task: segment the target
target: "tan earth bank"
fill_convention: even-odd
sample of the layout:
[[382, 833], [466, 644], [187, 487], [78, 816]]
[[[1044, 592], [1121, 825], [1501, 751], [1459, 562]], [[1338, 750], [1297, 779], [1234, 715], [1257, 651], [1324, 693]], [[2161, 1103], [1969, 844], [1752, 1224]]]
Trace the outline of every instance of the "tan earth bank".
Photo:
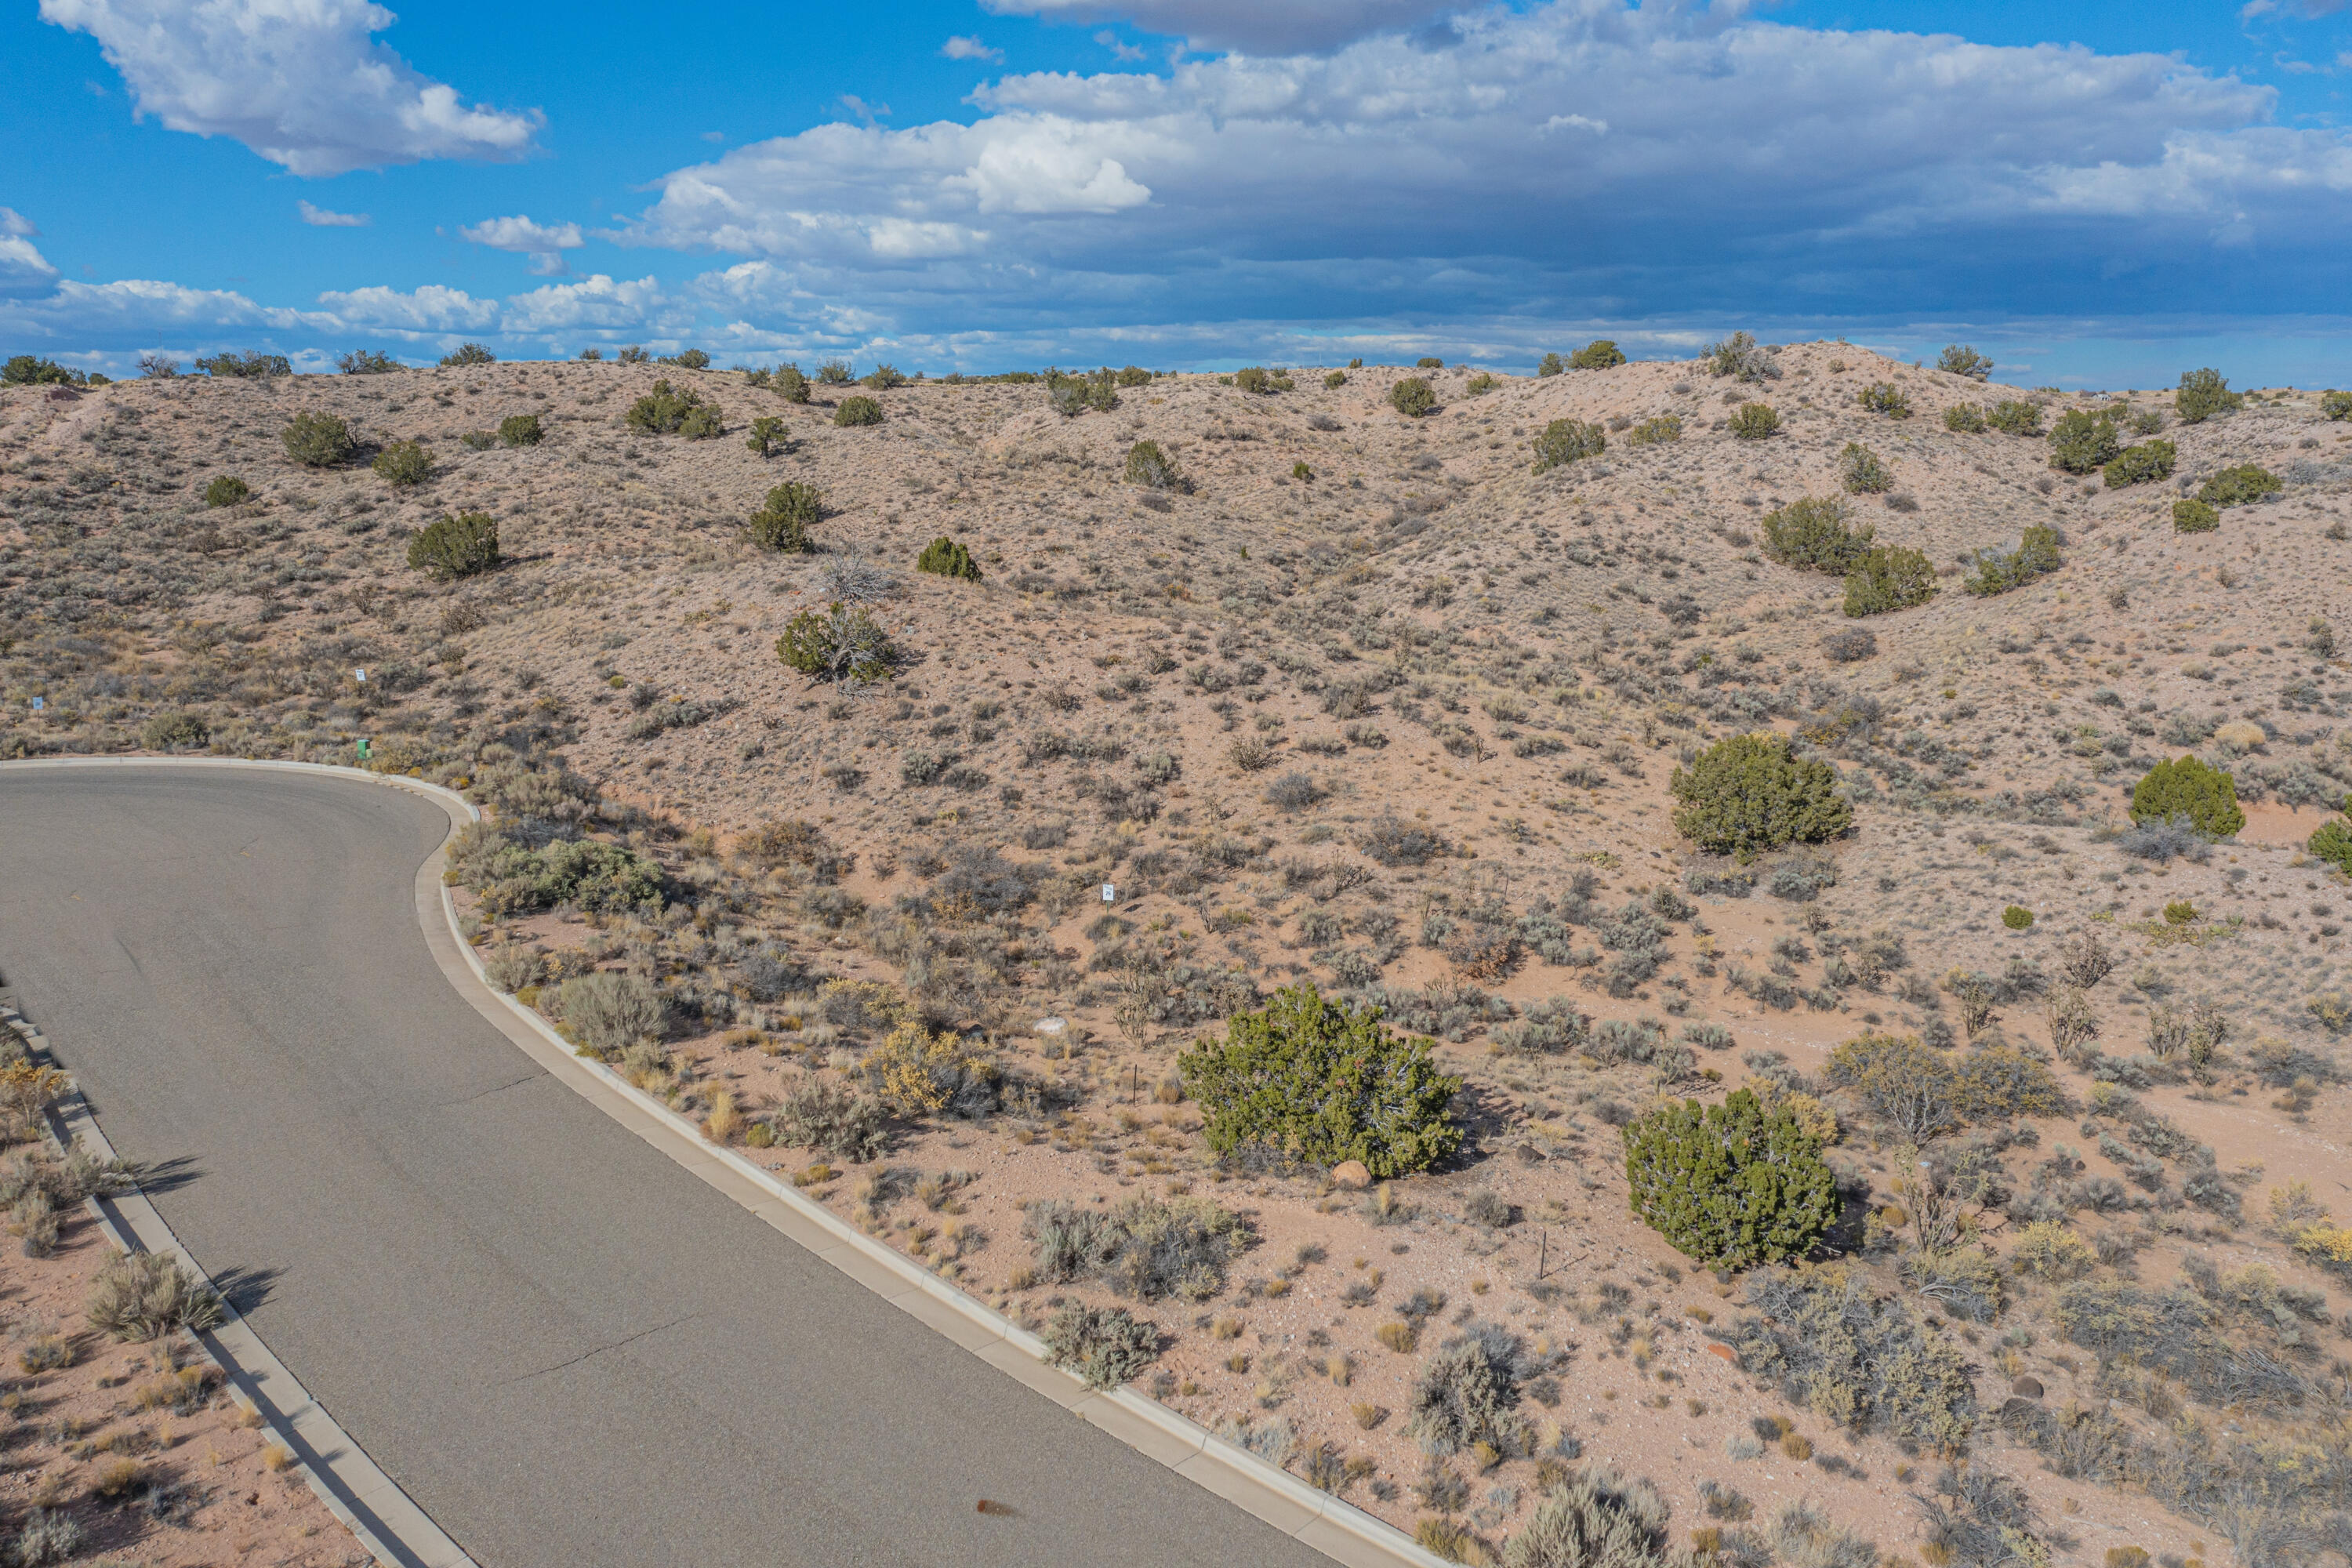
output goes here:
[[[805, 405], [732, 373], [586, 363], [0, 393], [0, 755], [190, 750], [374, 764], [469, 787], [525, 847], [586, 833], [658, 860], [664, 909], [531, 908], [473, 868], [463, 903], [498, 975], [559, 1018], [567, 976], [631, 973], [660, 988], [667, 1038], [625, 1056], [632, 1075], [865, 1226], [1041, 1328], [1074, 1304], [1126, 1307], [1160, 1335], [1139, 1387], [1465, 1561], [1494, 1561], [1565, 1475], [1601, 1465], [1655, 1485], [1675, 1544], [1744, 1568], [2311, 1562], [2352, 1545], [2352, 1279], [2289, 1241], [2322, 1207], [2352, 1216], [2352, 1138], [2337, 1063], [2347, 879], [2302, 847], [2352, 785], [2351, 683], [2326, 621], [2344, 619], [2348, 427], [2307, 392], [2258, 392], [2228, 416], [2182, 425], [2170, 395], [2008, 389], [1823, 342], [1780, 346], [1757, 381], [1688, 361], [1474, 384], [1475, 368], [1303, 370], [1271, 395], [1192, 374], [1120, 387], [1117, 408], [1064, 418], [1034, 383], [819, 388]], [[1439, 1169], [1360, 1191], [1321, 1169], [1210, 1152], [1174, 1063], [1233, 1014], [1306, 980], [1434, 1037], [1466, 1141]], [[1714, 1100], [1748, 1084], [1817, 1120], [1846, 1216], [1807, 1264], [1738, 1277], [1698, 1269], [1629, 1214], [1619, 1128], [1664, 1093]], [[1853, 831], [1744, 867], [1700, 853], [1675, 829], [1669, 776], [1717, 739], [1764, 728], [1837, 766]], [[2045, 1061], [2065, 1103], [1984, 1114], [1929, 1146], [1942, 1194], [1923, 1194], [1885, 1109], [1828, 1079], [1830, 1048], [1873, 1028]], [[1892, 471], [1852, 512], [1943, 571], [1932, 603], [1848, 621], [1840, 582], [1766, 559], [1761, 519], [1788, 501], [1836, 495], [1849, 442]], [[1055, 1199], [1107, 1212], [1139, 1197], [1238, 1215], [1240, 1250], [1181, 1281], [1052, 1277], [1034, 1235]], [[2117, 489], [2053, 469], [2044, 438], [1947, 429], [1945, 409], [2007, 399], [2134, 420], [2179, 447], [2173, 479]], [[2126, 852], [2128, 790], [2158, 758], [2194, 753], [2231, 770], [2249, 823], [2233, 841], [2164, 859]], [[1504, 1442], [1433, 1457], [1412, 1433], [1417, 1385], [1480, 1324], [1516, 1335]], [[862, 601], [898, 652], [889, 680], [820, 687], [782, 665], [772, 645], [794, 614]], [[369, 447], [422, 438], [436, 466], [421, 485], [289, 461], [279, 433], [298, 412], [339, 414]], [[410, 532], [458, 510], [497, 518], [505, 563], [446, 585], [408, 569]], [[1965, 593], [1957, 559], [2054, 527], [2063, 564], [1996, 597]], [[755, 549], [745, 520], [787, 479], [823, 493], [814, 554]], [[2175, 532], [2173, 501], [2245, 462], [2283, 482], [2207, 532]], [[633, 433], [624, 416], [662, 377], [723, 409], [718, 439]], [[1536, 472], [1529, 442], [1562, 417], [1610, 430], [1602, 454]], [[908, 1023], [916, 1047], [960, 1062], [961, 1099], [906, 1091]], [[909, 570], [938, 535], [970, 548], [980, 583]], [[1160, 446], [1189, 486], [1126, 483], [1131, 444]], [[832, 1151], [793, 1142], [825, 1091], [852, 1129]], [[1975, 1274], [1922, 1268], [1946, 1209]], [[1780, 433], [1746, 441], [1727, 426], [1741, 402], [1770, 404]], [[1426, 374], [1438, 411], [1404, 418], [1388, 390]], [[755, 416], [782, 420], [785, 448], [761, 458], [743, 439]], [[538, 446], [466, 441], [536, 413]], [[849, 394], [878, 400], [878, 426], [831, 422]], [[223, 474], [252, 495], [218, 510], [199, 498]], [[1907, 419], [1861, 405], [1873, 384], [1907, 398]], [[897, 1108], [860, 1135], [855, 1094]], [[1679, 439], [1628, 442], [1666, 415]]]

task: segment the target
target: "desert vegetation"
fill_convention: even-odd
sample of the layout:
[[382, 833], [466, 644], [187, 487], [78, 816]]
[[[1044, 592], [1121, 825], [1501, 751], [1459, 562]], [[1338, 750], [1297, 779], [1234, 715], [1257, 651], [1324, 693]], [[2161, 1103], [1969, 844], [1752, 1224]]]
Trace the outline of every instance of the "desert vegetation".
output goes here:
[[[452, 847], [455, 895], [494, 981], [652, 1096], [1036, 1331], [1081, 1376], [1134, 1385], [1465, 1562], [2055, 1563], [2088, 1549], [2301, 1568], [2340, 1530], [2347, 1317], [2343, 956], [2352, 752], [2332, 568], [2352, 522], [2336, 405], [2219, 379], [2095, 395], [2001, 385], [1972, 349], [1916, 367], [1839, 343], [1763, 344], [1735, 332], [1693, 361], [1633, 363], [1601, 342], [1531, 377], [1481, 365], [1261, 366], [1247, 381], [1130, 370], [921, 378], [846, 362], [739, 370], [650, 355], [297, 376], [268, 363], [97, 386], [28, 376], [0, 393], [0, 751], [280, 756], [415, 774], [468, 791], [491, 818]], [[81, 1177], [19, 1185], [10, 1211], [36, 1239]], [[412, 483], [373, 467], [411, 444], [429, 459]]]

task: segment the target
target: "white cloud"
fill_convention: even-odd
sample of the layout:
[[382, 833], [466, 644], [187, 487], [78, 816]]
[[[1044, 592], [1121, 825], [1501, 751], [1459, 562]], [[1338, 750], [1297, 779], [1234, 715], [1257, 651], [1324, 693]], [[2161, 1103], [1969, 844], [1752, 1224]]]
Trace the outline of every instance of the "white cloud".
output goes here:
[[536, 110], [516, 114], [463, 103], [455, 89], [425, 77], [371, 36], [394, 25], [393, 12], [361, 0], [39, 0], [43, 20], [94, 37], [130, 89], [137, 110], [176, 131], [230, 137], [299, 175], [324, 177], [359, 168], [445, 158], [509, 160], [529, 154], [544, 117]]
[[1464, 0], [1280, 0], [1276, 5], [1258, 0], [982, 0], [992, 12], [1075, 22], [1124, 19], [1147, 31], [1182, 37], [1202, 48], [1271, 53], [1329, 49], [1383, 31], [1408, 28], [1465, 8]]
[[957, 60], [976, 60], [1000, 64], [1004, 58], [1003, 50], [988, 47], [979, 37], [951, 36], [939, 52], [945, 58]]
[[2253, 235], [2267, 259], [2302, 244], [2315, 267], [2339, 249], [2352, 210], [2352, 139], [2340, 132], [2273, 127], [2273, 91], [2158, 55], [2103, 55], [2080, 47], [1990, 47], [1949, 36], [1815, 30], [1746, 19], [1742, 6], [1555, 0], [1518, 12], [1497, 6], [1455, 16], [1447, 47], [1391, 33], [1318, 55], [1181, 59], [1162, 71], [1013, 74], [972, 92], [977, 119], [898, 129], [836, 123], [743, 147], [663, 177], [658, 198], [614, 238], [791, 262], [813, 289], [875, 303], [904, 332], [978, 321], [1340, 320], [1405, 315], [1601, 310], [1622, 319], [1732, 307], [1766, 311], [2015, 310], [2021, 268], [2035, 275], [2037, 309], [2075, 286], [2065, 258], [2082, 252], [2080, 311], [2116, 307], [2090, 291], [2103, 259], [2124, 250], [2163, 257], [2142, 287], [2171, 290], [2159, 309], [2203, 309], [2201, 276], [2173, 259]]
[[580, 225], [569, 222], [551, 226], [541, 225], [524, 215], [512, 216], [459, 227], [460, 237], [488, 247], [518, 253], [541, 253], [581, 247], [585, 242]]
[[60, 274], [32, 242], [40, 232], [31, 221], [7, 207], [0, 206], [0, 299], [44, 294], [56, 285]]
[[557, 275], [568, 270], [561, 252], [580, 247], [586, 242], [576, 222], [543, 226], [524, 215], [493, 219], [459, 228], [460, 237], [489, 247], [529, 255], [532, 272], [544, 275]]
[[1114, 32], [1106, 29], [1094, 34], [1094, 42], [1111, 50], [1114, 58], [1123, 62], [1140, 61], [1146, 58], [1146, 51], [1141, 47], [1127, 44]]
[[666, 327], [690, 328], [694, 320], [691, 305], [674, 300], [655, 277], [618, 281], [602, 273], [574, 282], [545, 286], [526, 294], [511, 297], [504, 303], [499, 330], [511, 335], [602, 328], [625, 333]]
[[477, 300], [461, 290], [438, 285], [425, 285], [408, 292], [382, 286], [321, 293], [317, 300], [341, 326], [383, 329], [408, 334], [479, 332], [496, 326], [500, 319], [500, 308], [495, 300]]
[[298, 200], [298, 210], [302, 221], [307, 225], [317, 226], [351, 227], [366, 226], [373, 221], [368, 215], [341, 213], [320, 207], [307, 200]]

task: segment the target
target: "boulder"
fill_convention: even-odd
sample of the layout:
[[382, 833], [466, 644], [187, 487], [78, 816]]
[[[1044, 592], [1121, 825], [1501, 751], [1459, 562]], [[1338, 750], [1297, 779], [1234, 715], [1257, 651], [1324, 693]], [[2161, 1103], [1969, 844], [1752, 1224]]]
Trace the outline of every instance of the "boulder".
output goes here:
[[1360, 1190], [1368, 1186], [1372, 1178], [1367, 1166], [1361, 1161], [1349, 1160], [1340, 1163], [1332, 1169], [1331, 1177], [1336, 1185], [1348, 1190]]

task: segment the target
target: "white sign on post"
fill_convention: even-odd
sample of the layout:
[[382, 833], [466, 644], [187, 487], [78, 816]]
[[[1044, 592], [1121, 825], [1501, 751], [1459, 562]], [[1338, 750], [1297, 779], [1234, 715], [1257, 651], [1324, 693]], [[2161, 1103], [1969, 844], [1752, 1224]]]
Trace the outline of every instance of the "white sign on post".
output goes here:
[[1106, 882], [1102, 887], [1101, 892], [1102, 901], [1108, 904], [1115, 901], [1115, 885]]
[[365, 668], [357, 668], [354, 672], [356, 680], [361, 683], [364, 683], [367, 679], [367, 673]]

